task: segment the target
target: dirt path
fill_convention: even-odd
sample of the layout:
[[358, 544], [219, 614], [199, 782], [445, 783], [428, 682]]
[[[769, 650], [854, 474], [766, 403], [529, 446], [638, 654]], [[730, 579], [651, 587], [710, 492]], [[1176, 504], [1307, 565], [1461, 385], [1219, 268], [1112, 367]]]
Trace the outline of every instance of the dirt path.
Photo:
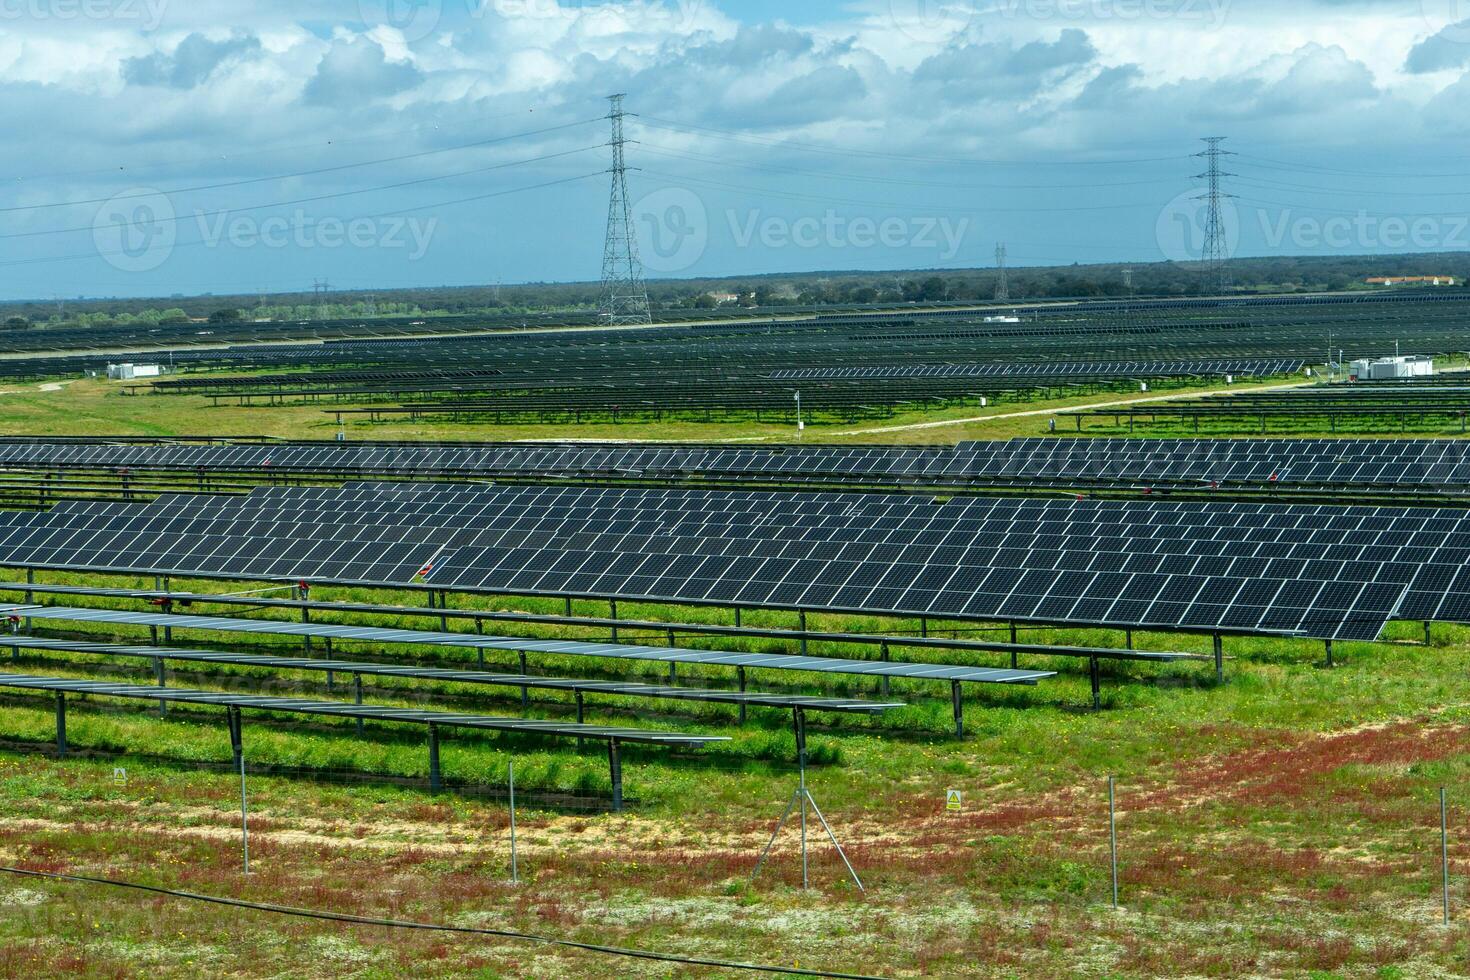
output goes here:
[[[1193, 392], [1122, 399], [1106, 402], [1025, 411], [910, 424], [838, 431], [831, 434], [835, 436], [851, 436], [928, 429], [948, 426], [990, 422], [1017, 418], [1067, 414], [1092, 410], [1159, 402], [1231, 396], [1235, 392], [1223, 390], [1208, 392]], [[1248, 389], [1253, 393], [1311, 386], [1319, 382], [1315, 380], [1299, 381]]]

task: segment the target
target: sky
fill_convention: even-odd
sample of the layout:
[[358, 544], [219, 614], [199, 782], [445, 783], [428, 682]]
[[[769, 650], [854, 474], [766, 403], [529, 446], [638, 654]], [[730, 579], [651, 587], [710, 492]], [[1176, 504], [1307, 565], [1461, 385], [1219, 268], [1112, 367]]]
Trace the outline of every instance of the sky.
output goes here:
[[611, 183], [607, 94], [625, 93], [629, 207], [649, 279], [842, 270], [956, 269], [993, 266], [1001, 242], [1011, 266], [1198, 259], [1205, 221], [1203, 137], [1224, 137], [1222, 224], [1237, 256], [1462, 251], [1470, 247], [1470, 0], [816, 0], [799, 4], [744, 0], [0, 0], [0, 299], [306, 291], [318, 280], [346, 289], [596, 280], [601, 269]]

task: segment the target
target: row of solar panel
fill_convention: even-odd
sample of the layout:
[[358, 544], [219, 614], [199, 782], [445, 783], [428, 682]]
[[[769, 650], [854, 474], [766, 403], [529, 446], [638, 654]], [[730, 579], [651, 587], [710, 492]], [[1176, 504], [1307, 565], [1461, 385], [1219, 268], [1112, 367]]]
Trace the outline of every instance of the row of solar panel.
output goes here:
[[1184, 377], [1206, 375], [1250, 377], [1295, 373], [1302, 370], [1304, 362], [1298, 359], [1215, 360], [1015, 363], [917, 364], [798, 368], [773, 371], [767, 376], [774, 380], [806, 380], [936, 377], [1015, 378], [1022, 377], [1043, 379]]
[[1204, 481], [1327, 485], [1378, 484], [1470, 485], [1470, 443], [1451, 440], [1126, 440], [1057, 439], [965, 444], [955, 448], [871, 447], [674, 448], [670, 447], [504, 446], [477, 447], [290, 445], [208, 446], [0, 443], [0, 465], [18, 467], [168, 468], [178, 470], [307, 470], [329, 472], [433, 473], [558, 475], [601, 474], [609, 477], [691, 475], [780, 478], [827, 477], [902, 478], [967, 482], [1045, 480]]
[[[1456, 574], [1420, 583], [1400, 566], [1405, 555], [1431, 569], [1448, 568], [1435, 547], [1382, 538], [1422, 530], [1435, 511], [1132, 502], [888, 499], [866, 495], [413, 485], [259, 489], [246, 498], [179, 496], [152, 504], [70, 507], [34, 517], [15, 517], [0, 538], [0, 563], [403, 584], [418, 580], [445, 587], [1001, 618], [1034, 618], [1084, 622], [1301, 630], [1313, 635], [1372, 637], [1413, 588], [1442, 607], [1456, 587]], [[1242, 520], [1283, 524], [1257, 536], [1245, 533]], [[1300, 542], [1283, 539], [1281, 532], [1300, 525]], [[1059, 533], [1038, 536], [1044, 517]], [[466, 500], [480, 507], [466, 518]], [[206, 512], [224, 520], [197, 521]]]

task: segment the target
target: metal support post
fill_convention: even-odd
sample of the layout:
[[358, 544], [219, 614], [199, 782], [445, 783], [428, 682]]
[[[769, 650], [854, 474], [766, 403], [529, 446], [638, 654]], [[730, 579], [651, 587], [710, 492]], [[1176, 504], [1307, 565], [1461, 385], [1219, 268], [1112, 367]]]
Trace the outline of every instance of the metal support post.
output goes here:
[[608, 740], [608, 752], [612, 798], [612, 808], [614, 812], [622, 812], [623, 806], [623, 795], [622, 772], [619, 739], [613, 738]]
[[233, 734], [236, 740], [236, 763], [240, 778], [242, 827], [242, 854], [244, 874], [250, 875], [248, 804], [245, 761], [243, 756], [242, 725], [238, 707], [232, 710], [234, 718], [233, 723]]
[[1108, 781], [1109, 823], [1110, 857], [1112, 886], [1112, 904], [1115, 909], [1119, 907], [1118, 855], [1117, 850], [1116, 819], [1116, 792], [1115, 777], [1109, 776]]
[[[353, 677], [354, 699], [355, 705], [360, 706], [363, 704], [363, 684], [361, 674], [354, 673]], [[356, 720], [357, 733], [360, 737], [364, 734], [364, 719], [359, 716]]]
[[1223, 654], [1223, 642], [1221, 634], [1213, 634], [1213, 652], [1215, 664], [1217, 683], [1223, 683], [1224, 679]]
[[1018, 643], [1017, 627], [1015, 621], [1010, 621], [1009, 628], [1010, 642], [1014, 644]]
[[442, 788], [442, 783], [440, 763], [440, 751], [438, 731], [438, 725], [430, 723], [428, 727], [430, 775], [430, 788], [432, 792], [439, 792]]
[[807, 637], [803, 634], [807, 632], [806, 613], [804, 610], [799, 610], [799, 628], [803, 635], [800, 640], [800, 651], [801, 655], [806, 655], [808, 651]]
[[[156, 683], [159, 688], [164, 688], [166, 684], [165, 666], [162, 658], [155, 657], [154, 664]], [[166, 715], [167, 711], [167, 702], [160, 699], [158, 706], [160, 716]]]
[[1100, 668], [1099, 659], [1093, 655], [1089, 660], [1089, 673], [1093, 711], [1099, 711], [1101, 707], [1100, 686]]
[[[743, 666], [737, 666], [737, 672], [738, 686], [741, 693], [745, 693], [747, 683], [746, 668]], [[746, 721], [747, 717], [747, 705], [742, 701], [739, 705], [739, 723], [743, 725]]]
[[[520, 669], [521, 676], [528, 676], [527, 653], [521, 650], [519, 653]], [[527, 686], [523, 685], [520, 687], [521, 697], [521, 703], [523, 708], [528, 707], [529, 699]]]
[[1324, 640], [1326, 659], [1326, 666], [1329, 668], [1335, 668], [1335, 661], [1333, 643], [1333, 639], [1328, 639]]
[[1441, 825], [1442, 890], [1443, 902], [1443, 924], [1448, 927], [1451, 922], [1450, 899], [1450, 886], [1447, 821], [1447, 800], [1446, 789], [1441, 787], [1439, 793], [1440, 797]]
[[964, 735], [963, 703], [960, 680], [951, 680], [952, 707], [955, 726], [956, 738], [962, 739]]
[[[886, 697], [890, 696], [891, 681], [890, 677], [886, 674], [881, 677], [880, 683], [882, 696]], [[885, 639], [880, 645], [880, 660], [885, 663], [890, 662], [890, 651], [888, 643]]]
[[[610, 619], [616, 621], [618, 618], [617, 603], [616, 599], [609, 599], [610, 611]], [[611, 639], [615, 644], [618, 640], [618, 628], [615, 621], [611, 628]]]
[[508, 768], [511, 858], [511, 875], [513, 884], [519, 884], [516, 827], [515, 802], [514, 773], [513, 762], [509, 762]]
[[64, 756], [67, 752], [66, 713], [66, 704], [64, 692], [57, 691], [55, 697], [56, 740], [58, 756]]

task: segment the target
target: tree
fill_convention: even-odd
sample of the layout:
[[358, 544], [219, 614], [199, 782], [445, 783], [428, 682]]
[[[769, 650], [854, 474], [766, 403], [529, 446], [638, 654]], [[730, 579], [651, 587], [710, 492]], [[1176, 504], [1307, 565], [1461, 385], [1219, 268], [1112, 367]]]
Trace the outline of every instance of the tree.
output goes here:
[[6, 329], [27, 329], [32, 325], [25, 317], [13, 316], [6, 319], [4, 325]]
[[208, 322], [215, 324], [222, 324], [239, 322], [242, 318], [241, 312], [237, 309], [230, 308], [216, 310], [209, 315]]

